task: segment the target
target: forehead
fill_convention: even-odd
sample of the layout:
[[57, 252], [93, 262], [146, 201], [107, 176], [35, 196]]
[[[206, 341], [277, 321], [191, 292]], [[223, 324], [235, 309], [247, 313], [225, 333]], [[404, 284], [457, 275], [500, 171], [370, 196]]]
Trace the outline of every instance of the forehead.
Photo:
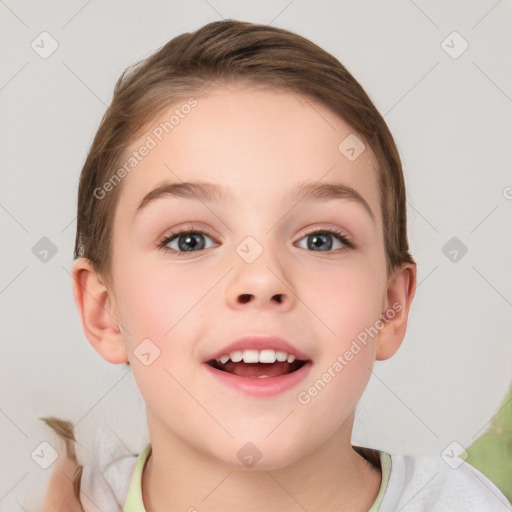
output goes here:
[[[357, 190], [371, 206], [378, 225], [380, 221], [379, 197], [376, 159], [368, 146], [355, 160], [346, 148], [363, 142], [346, 122], [324, 105], [302, 95], [276, 89], [256, 87], [245, 84], [229, 84], [209, 91], [206, 95], [194, 97], [194, 102], [183, 100], [161, 111], [137, 140], [131, 144], [125, 155], [125, 160], [145, 145], [152, 147], [123, 181], [122, 191], [118, 207], [125, 214], [135, 211], [141, 200], [148, 192], [165, 182], [205, 181], [221, 185], [233, 191], [245, 208], [256, 208], [263, 203], [279, 205], [285, 192], [302, 182], [324, 182], [345, 184]], [[359, 153], [361, 145], [354, 148]]]

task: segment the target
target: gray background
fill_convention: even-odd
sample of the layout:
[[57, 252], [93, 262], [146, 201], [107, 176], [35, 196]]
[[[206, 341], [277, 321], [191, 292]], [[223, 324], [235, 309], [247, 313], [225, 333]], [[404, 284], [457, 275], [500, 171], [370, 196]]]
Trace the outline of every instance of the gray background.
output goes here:
[[[512, 377], [511, 313], [512, 135], [511, 0], [445, 1], [258, 1], [201, 0], [179, 1], [90, 1], [30, 2], [0, 0], [2, 65], [0, 75], [2, 185], [0, 191], [1, 250], [0, 285], [1, 322], [0, 453], [0, 509], [21, 510], [18, 503], [50, 474], [30, 457], [43, 441], [56, 443], [37, 417], [55, 415], [75, 422], [82, 452], [106, 460], [113, 454], [97, 447], [109, 439], [137, 453], [148, 441], [143, 408], [128, 368], [105, 363], [85, 340], [72, 297], [70, 271], [74, 239], [76, 191], [81, 166], [120, 73], [131, 63], [148, 55], [176, 35], [221, 18], [233, 18], [287, 28], [309, 38], [337, 57], [362, 84], [391, 128], [403, 160], [408, 194], [409, 235], [412, 253], [418, 264], [418, 288], [412, 307], [407, 335], [397, 356], [379, 363], [359, 406], [353, 441], [393, 452], [440, 453], [454, 441], [467, 448], [486, 429], [501, 404]], [[47, 237], [58, 251], [41, 262], [41, 238]], [[47, 59], [39, 54], [51, 48], [49, 36], [39, 36], [46, 30], [59, 46]], [[458, 247], [456, 262], [444, 254]], [[469, 46], [461, 55], [465, 39]], [[468, 252], [461, 256], [462, 243]]]

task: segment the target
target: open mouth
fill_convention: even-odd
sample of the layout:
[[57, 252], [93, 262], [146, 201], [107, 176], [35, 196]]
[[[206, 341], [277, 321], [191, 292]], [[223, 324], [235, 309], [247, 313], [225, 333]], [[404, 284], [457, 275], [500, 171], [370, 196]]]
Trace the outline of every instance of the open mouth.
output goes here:
[[303, 367], [308, 361], [295, 359], [295, 356], [287, 353], [271, 350], [247, 350], [243, 351], [238, 351], [207, 361], [208, 365], [217, 370], [241, 377], [250, 378], [259, 378], [278, 377], [292, 373]]

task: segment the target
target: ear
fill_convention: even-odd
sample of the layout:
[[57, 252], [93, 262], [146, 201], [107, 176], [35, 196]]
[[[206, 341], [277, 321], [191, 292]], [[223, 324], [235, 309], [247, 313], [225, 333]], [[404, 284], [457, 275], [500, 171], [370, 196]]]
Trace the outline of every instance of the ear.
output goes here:
[[119, 316], [111, 293], [101, 278], [96, 272], [91, 262], [86, 258], [78, 258], [72, 266], [73, 288], [74, 299], [80, 316], [84, 332], [88, 340], [96, 351], [108, 362], [116, 364], [127, 363], [128, 359], [124, 342], [119, 325]]
[[384, 314], [384, 327], [380, 332], [377, 340], [376, 357], [377, 360], [385, 360], [393, 356], [400, 346], [405, 335], [410, 307], [415, 294], [416, 286], [416, 263], [405, 263], [389, 278]]

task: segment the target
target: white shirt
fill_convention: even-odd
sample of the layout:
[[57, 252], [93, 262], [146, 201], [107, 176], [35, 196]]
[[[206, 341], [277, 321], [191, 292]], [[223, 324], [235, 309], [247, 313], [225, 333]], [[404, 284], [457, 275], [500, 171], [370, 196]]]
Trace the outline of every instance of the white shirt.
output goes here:
[[[379, 451], [381, 463], [382, 479], [379, 495], [369, 512], [511, 512], [512, 506], [498, 488], [485, 476], [469, 464], [457, 458], [458, 463], [449, 465], [439, 456], [429, 455], [417, 456], [390, 454]], [[142, 468], [151, 451], [148, 446], [139, 456], [122, 457], [114, 461], [103, 471], [92, 465], [84, 466], [81, 483], [81, 490], [90, 498], [94, 505], [83, 502], [85, 512], [97, 512], [97, 506], [104, 512], [123, 512], [128, 491], [135, 500], [131, 499], [131, 505], [124, 510], [129, 511], [145, 512], [142, 504], [141, 485]]]

